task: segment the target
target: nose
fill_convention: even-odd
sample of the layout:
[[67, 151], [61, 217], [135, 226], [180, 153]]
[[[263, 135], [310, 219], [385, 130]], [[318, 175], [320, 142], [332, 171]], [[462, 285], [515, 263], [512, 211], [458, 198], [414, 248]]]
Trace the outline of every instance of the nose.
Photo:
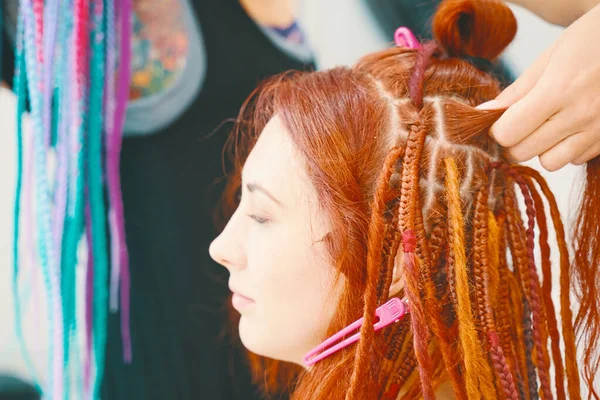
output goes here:
[[209, 247], [209, 254], [213, 260], [232, 272], [243, 268], [245, 264], [245, 257], [241, 241], [242, 237], [242, 232], [235, 232], [235, 225], [233, 219], [234, 215], [221, 234], [216, 238], [213, 241]]

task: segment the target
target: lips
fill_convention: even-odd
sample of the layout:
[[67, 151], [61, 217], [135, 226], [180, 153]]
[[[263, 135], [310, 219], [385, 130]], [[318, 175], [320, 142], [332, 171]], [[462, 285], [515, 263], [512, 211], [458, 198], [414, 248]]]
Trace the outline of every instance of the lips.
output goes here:
[[230, 289], [233, 293], [232, 298], [232, 304], [235, 309], [239, 311], [248, 307], [254, 304], [255, 302], [254, 300], [246, 296], [245, 296], [232, 287], [230, 285]]

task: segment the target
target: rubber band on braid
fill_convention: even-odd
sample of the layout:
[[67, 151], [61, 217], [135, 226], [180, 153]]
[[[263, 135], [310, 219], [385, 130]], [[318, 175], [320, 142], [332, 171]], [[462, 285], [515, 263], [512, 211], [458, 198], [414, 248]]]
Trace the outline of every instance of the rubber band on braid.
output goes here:
[[572, 324], [573, 318], [570, 299], [570, 264], [568, 248], [565, 238], [565, 232], [556, 200], [554, 195], [546, 182], [538, 171], [524, 166], [518, 166], [514, 168], [520, 173], [529, 176], [535, 180], [540, 187], [549, 204], [550, 211], [556, 235], [560, 257], [560, 301], [562, 329], [565, 347], [565, 359], [566, 371], [569, 395], [569, 399], [581, 399], [580, 391], [579, 368], [577, 362], [577, 357], [575, 343], [575, 336], [574, 329]]
[[550, 247], [548, 243], [548, 230], [544, 203], [531, 178], [525, 177], [525, 181], [530, 190], [536, 210], [536, 217], [540, 234], [539, 238], [539, 242], [542, 264], [543, 279], [542, 292], [543, 300], [547, 311], [546, 315], [546, 319], [549, 335], [551, 339], [551, 346], [555, 369], [556, 392], [558, 399], [565, 399], [564, 374], [563, 363], [560, 346], [560, 337], [555, 312], [554, 304], [551, 297], [552, 283], [552, 279], [550, 253]]
[[369, 226], [367, 265], [367, 285], [365, 291], [365, 302], [363, 316], [364, 320], [360, 330], [361, 339], [356, 349], [356, 362], [351, 380], [350, 387], [346, 395], [347, 400], [357, 398], [357, 390], [361, 390], [359, 382], [369, 363], [374, 337], [374, 331], [373, 327], [375, 316], [375, 310], [377, 306], [377, 286], [376, 277], [380, 276], [377, 272], [381, 265], [384, 229], [385, 225], [384, 213], [386, 208], [385, 199], [385, 193], [389, 184], [390, 177], [394, 171], [394, 166], [399, 157], [403, 154], [404, 149], [400, 147], [391, 150], [386, 158], [382, 175], [379, 181], [373, 201], [371, 218]]
[[490, 168], [499, 168], [513, 178], [521, 190], [525, 201], [528, 224], [526, 233], [528, 262], [528, 268], [524, 268], [521, 272], [525, 287], [530, 286], [529, 290], [524, 291], [532, 308], [533, 322], [533, 334], [536, 350], [538, 370], [540, 378], [541, 389], [545, 400], [552, 399], [553, 397], [550, 386], [549, 366], [548, 368], [549, 358], [546, 344], [547, 336], [545, 321], [545, 312], [539, 296], [540, 291], [539, 284], [539, 279], [535, 265], [534, 250], [535, 224], [536, 212], [530, 192], [524, 179], [516, 171], [506, 164], [495, 162], [490, 164]]

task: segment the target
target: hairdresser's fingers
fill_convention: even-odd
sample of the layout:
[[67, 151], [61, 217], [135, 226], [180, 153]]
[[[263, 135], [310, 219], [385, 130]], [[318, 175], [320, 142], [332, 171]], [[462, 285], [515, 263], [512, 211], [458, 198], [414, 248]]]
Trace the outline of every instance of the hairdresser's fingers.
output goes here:
[[[583, 165], [583, 164], [588, 162], [599, 155], [600, 155], [600, 141], [599, 141], [587, 149], [579, 156], [572, 161], [572, 164], [577, 165]], [[598, 132], [599, 137], [600, 136], [600, 132]]]
[[589, 148], [598, 142], [596, 138], [588, 132], [579, 132], [568, 137], [552, 148], [544, 153], [539, 158], [541, 166], [551, 172], [559, 169], [570, 163], [588, 148]]
[[532, 133], [527, 136], [517, 144], [509, 148], [509, 152], [515, 161], [521, 162], [529, 160], [545, 152], [562, 141], [573, 133], [573, 129], [570, 118], [564, 115], [564, 112], [560, 112], [551, 117]]
[[484, 110], [508, 108], [522, 98], [534, 88], [546, 68], [555, 44], [553, 44], [513, 83], [503, 90], [495, 99], [482, 104], [476, 107], [478, 109]]
[[555, 89], [550, 86], [546, 81], [542, 79], [537, 84], [528, 94], [507, 109], [497, 122], [491, 127], [491, 133], [495, 140], [501, 145], [505, 147], [512, 147], [521, 141], [536, 130], [546, 121], [561, 110], [562, 100]]

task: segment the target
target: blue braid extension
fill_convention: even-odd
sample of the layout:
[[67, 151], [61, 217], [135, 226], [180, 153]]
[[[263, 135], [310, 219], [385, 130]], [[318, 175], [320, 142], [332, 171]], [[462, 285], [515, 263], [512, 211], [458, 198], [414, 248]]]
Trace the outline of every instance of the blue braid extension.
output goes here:
[[[19, 258], [20, 214], [21, 197], [23, 186], [23, 133], [22, 118], [25, 111], [27, 96], [25, 69], [24, 36], [24, 23], [22, 14], [20, 14], [18, 20], [17, 37], [15, 49], [15, 57], [16, 63], [14, 76], [13, 89], [17, 96], [16, 129], [16, 166], [17, 172], [14, 205], [13, 244], [13, 269], [12, 284], [15, 318], [15, 332], [20, 349], [22, 355], [29, 373], [34, 381], [35, 388], [41, 395], [42, 389], [30, 356], [26, 346], [23, 334], [21, 308], [20, 298], [18, 290], [18, 281], [20, 256]], [[0, 15], [0, 27], [2, 18]]]
[[40, 236], [38, 245], [39, 249], [40, 263], [48, 293], [48, 302], [50, 326], [50, 335], [53, 351], [49, 354], [50, 372], [48, 383], [50, 397], [58, 399], [62, 398], [63, 347], [61, 342], [62, 338], [62, 325], [58, 325], [55, 321], [62, 321], [62, 310], [59, 297], [60, 277], [57, 270], [57, 266], [53, 264], [55, 260], [55, 256], [50, 223], [50, 200], [48, 184], [46, 174], [46, 162], [44, 140], [42, 104], [41, 94], [39, 89], [40, 79], [37, 72], [38, 64], [36, 59], [35, 30], [35, 25], [32, 5], [29, 1], [25, 0], [21, 4], [21, 9], [25, 14], [25, 50], [27, 77], [31, 103], [31, 116], [34, 128], [34, 164], [35, 176], [37, 184], [36, 209]]
[[104, 7], [103, 0], [94, 0], [91, 14], [93, 30], [90, 43], [92, 48], [90, 67], [90, 107], [89, 111], [88, 186], [90, 202], [93, 253], [94, 257], [94, 317], [93, 321], [94, 347], [96, 362], [96, 375], [93, 394], [95, 399], [100, 399], [100, 384], [103, 378], [106, 337], [106, 331], [108, 307], [108, 266], [106, 233], [106, 214], [104, 194], [102, 164], [103, 157], [102, 144], [103, 121], [102, 119], [104, 90], [105, 44], [106, 37], [104, 33], [105, 28]]

